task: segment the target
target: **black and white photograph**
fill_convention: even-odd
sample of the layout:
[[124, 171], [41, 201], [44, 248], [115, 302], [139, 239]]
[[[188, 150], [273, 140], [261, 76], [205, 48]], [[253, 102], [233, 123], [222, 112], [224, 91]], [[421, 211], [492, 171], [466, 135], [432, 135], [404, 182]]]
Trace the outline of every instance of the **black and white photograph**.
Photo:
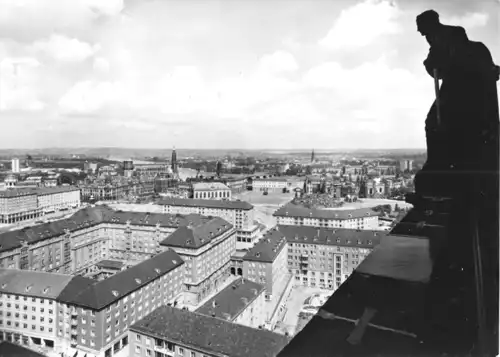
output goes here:
[[499, 353], [499, 166], [500, 0], [0, 0], [0, 357], [496, 357]]

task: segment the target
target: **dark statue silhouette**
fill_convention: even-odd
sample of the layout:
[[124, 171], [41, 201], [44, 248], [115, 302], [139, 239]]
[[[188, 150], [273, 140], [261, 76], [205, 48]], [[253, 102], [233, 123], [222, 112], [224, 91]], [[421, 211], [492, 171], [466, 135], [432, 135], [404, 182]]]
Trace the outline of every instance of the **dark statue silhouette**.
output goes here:
[[470, 41], [465, 31], [462, 27], [444, 25], [439, 22], [439, 16], [434, 10], [428, 10], [417, 17], [417, 29], [426, 39], [430, 46], [430, 51], [424, 65], [430, 76], [434, 77], [435, 71], [442, 84], [439, 90], [439, 103], [434, 102], [428, 114], [426, 122], [427, 160], [422, 171], [418, 173], [415, 179], [416, 193], [422, 196], [431, 196], [450, 197], [464, 191], [462, 184], [471, 185], [473, 176], [483, 184], [487, 184], [484, 178], [478, 176], [497, 171], [498, 161], [497, 157], [498, 147], [498, 100], [496, 83], [499, 73], [488, 48], [480, 42]]

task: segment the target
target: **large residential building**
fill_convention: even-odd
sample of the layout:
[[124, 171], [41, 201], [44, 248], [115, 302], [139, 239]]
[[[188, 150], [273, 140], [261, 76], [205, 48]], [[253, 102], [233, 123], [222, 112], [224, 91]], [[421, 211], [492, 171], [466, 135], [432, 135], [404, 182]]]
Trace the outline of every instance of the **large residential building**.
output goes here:
[[193, 184], [193, 199], [205, 199], [220, 200], [224, 199], [226, 200], [230, 200], [232, 194], [231, 189], [227, 186], [220, 182], [201, 182]]
[[68, 187], [42, 188], [28, 188], [7, 190], [0, 192], [0, 223], [14, 223], [39, 217], [47, 213], [80, 206], [80, 192], [78, 188], [67, 186]]
[[217, 216], [204, 224], [199, 225], [193, 224], [179, 228], [160, 243], [162, 246], [174, 249], [186, 263], [185, 270], [185, 296], [184, 303], [192, 305], [196, 305], [209, 295], [227, 280], [230, 276], [231, 255], [236, 251], [236, 232], [231, 224]]
[[79, 187], [81, 191], [81, 198], [84, 202], [92, 200], [100, 201], [115, 200], [122, 198], [128, 195], [130, 188], [128, 184], [117, 182], [119, 183], [95, 183], [80, 185]]
[[18, 158], [13, 158], [12, 161], [11, 165], [11, 169], [13, 173], [19, 173], [20, 171], [20, 162]]
[[267, 178], [257, 178], [252, 180], [252, 187], [253, 191], [281, 191], [286, 188], [287, 189], [291, 189], [293, 184], [285, 178], [275, 177], [269, 177]]
[[172, 172], [168, 164], [135, 164], [134, 166], [134, 170], [137, 176], [146, 176], [153, 177], [166, 175], [171, 173]]
[[289, 342], [288, 337], [264, 330], [252, 328], [197, 313], [178, 309], [166, 306], [162, 306], [132, 326], [129, 332], [130, 349], [129, 356], [140, 357], [158, 356], [195, 357], [276, 357], [280, 351]]
[[236, 280], [225, 288], [195, 311], [198, 313], [244, 325], [255, 328], [263, 327], [266, 320], [265, 291], [264, 286], [243, 278]]
[[197, 199], [181, 199], [172, 197], [161, 200], [158, 204], [162, 206], [164, 213], [177, 214], [200, 214], [206, 216], [216, 216], [222, 218], [232, 224], [237, 230], [237, 238], [236, 248], [241, 249], [250, 248], [254, 244], [259, 232], [259, 228], [255, 221], [255, 211], [253, 205], [243, 201], [229, 201]]
[[291, 225], [336, 228], [365, 229], [378, 229], [378, 213], [368, 208], [355, 209], [351, 210], [337, 209], [324, 209], [308, 208], [301, 206], [292, 204], [288, 204], [278, 209], [273, 215], [276, 217], [278, 225]]
[[99, 273], [96, 264], [105, 258], [125, 260], [133, 265], [161, 251], [159, 243], [180, 226], [208, 222], [209, 218], [198, 215], [151, 214], [145, 213], [116, 211], [106, 206], [98, 206], [84, 209], [79, 211], [67, 219], [6, 232], [0, 234], [0, 267], [63, 273], [91, 275]]
[[350, 276], [353, 271], [374, 248], [387, 233], [382, 231], [357, 230], [333, 228], [319, 228], [308, 226], [289, 226], [281, 225], [276, 228], [287, 239], [288, 271], [294, 275], [295, 283], [299, 285], [329, 289], [336, 289]]
[[290, 276], [288, 273], [287, 260], [286, 239], [276, 228], [267, 232], [246, 254], [243, 258], [243, 275], [245, 278], [265, 286], [266, 292], [266, 299], [271, 301], [273, 294], [281, 292], [283, 287], [288, 283]]
[[168, 250], [150, 259], [120, 272], [106, 279], [98, 281], [82, 277], [41, 272], [14, 270], [0, 270], [0, 288], [2, 303], [0, 310], [3, 315], [0, 326], [4, 339], [9, 339], [10, 333], [14, 341], [27, 345], [37, 345], [58, 353], [65, 353], [73, 356], [78, 350], [90, 356], [111, 357], [128, 345], [128, 327], [162, 305], [182, 303], [182, 297], [184, 274], [184, 263], [174, 251]]
[[5, 224], [17, 223], [26, 220], [33, 219], [42, 215], [41, 208], [39, 210], [37, 194], [29, 189], [29, 191], [23, 190], [9, 190], [5, 191], [0, 191], [0, 223]]

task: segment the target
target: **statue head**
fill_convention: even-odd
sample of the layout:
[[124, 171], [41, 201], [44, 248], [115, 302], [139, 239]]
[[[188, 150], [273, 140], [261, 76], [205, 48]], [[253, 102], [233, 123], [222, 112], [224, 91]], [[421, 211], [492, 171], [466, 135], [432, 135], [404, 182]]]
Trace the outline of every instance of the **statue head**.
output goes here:
[[417, 30], [424, 36], [429, 37], [433, 37], [439, 29], [441, 25], [439, 19], [439, 15], [436, 11], [432, 10], [428, 10], [418, 15], [416, 19], [417, 25]]

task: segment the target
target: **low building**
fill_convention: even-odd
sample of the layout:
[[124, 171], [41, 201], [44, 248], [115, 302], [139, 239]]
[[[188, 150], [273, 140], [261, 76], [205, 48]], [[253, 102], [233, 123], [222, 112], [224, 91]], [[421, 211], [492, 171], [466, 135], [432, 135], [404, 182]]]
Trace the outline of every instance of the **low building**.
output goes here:
[[220, 182], [201, 182], [193, 184], [193, 199], [210, 199], [221, 200], [223, 199], [230, 200], [232, 194], [231, 189], [227, 186]]
[[266, 178], [259, 178], [253, 179], [252, 183], [252, 187], [253, 191], [266, 191], [270, 192], [283, 191], [283, 189], [291, 189], [292, 185], [286, 178], [274, 177], [270, 177]]
[[36, 189], [37, 196], [39, 209], [41, 209], [43, 213], [47, 213], [70, 209], [71, 208], [76, 208], [81, 205], [80, 198], [80, 191], [78, 188], [69, 186], [64, 186], [60, 187], [48, 188], [50, 187]]
[[157, 204], [163, 206], [163, 213], [178, 214], [200, 214], [206, 216], [214, 216], [222, 218], [232, 224], [237, 229], [236, 241], [237, 239], [236, 248], [238, 250], [252, 247], [259, 234], [259, 227], [255, 223], [255, 213], [254, 206], [247, 202], [243, 201], [227, 201], [203, 199], [184, 199], [169, 197], [158, 202]]
[[236, 250], [236, 232], [231, 224], [218, 217], [212, 219], [206, 223], [201, 225], [191, 225], [179, 228], [160, 243], [161, 246], [170, 248], [175, 250], [186, 263], [185, 283], [185, 294], [184, 303], [192, 305], [196, 305], [209, 295], [227, 280], [230, 276], [230, 265], [231, 257]]
[[81, 197], [82, 201], [87, 202], [91, 200], [100, 201], [118, 200], [127, 196], [129, 192], [130, 188], [128, 184], [120, 183], [92, 183], [90, 184], [85, 184], [79, 186], [81, 193]]
[[346, 209], [323, 209], [309, 208], [292, 204], [288, 204], [278, 209], [273, 215], [277, 220], [277, 225], [292, 225], [335, 228], [366, 229], [378, 229], [378, 219], [379, 214], [368, 208], [354, 209], [350, 210]]
[[131, 327], [129, 333], [130, 348], [129, 355], [137, 357], [162, 356], [217, 357], [223, 356], [238, 357], [276, 357], [280, 351], [289, 341], [288, 337], [264, 330], [256, 329], [196, 313], [166, 306], [162, 306]]
[[255, 328], [263, 327], [266, 319], [265, 302], [265, 290], [263, 286], [254, 282], [241, 278], [229, 285], [199, 308], [196, 311], [197, 313], [225, 320], [235, 323]]

